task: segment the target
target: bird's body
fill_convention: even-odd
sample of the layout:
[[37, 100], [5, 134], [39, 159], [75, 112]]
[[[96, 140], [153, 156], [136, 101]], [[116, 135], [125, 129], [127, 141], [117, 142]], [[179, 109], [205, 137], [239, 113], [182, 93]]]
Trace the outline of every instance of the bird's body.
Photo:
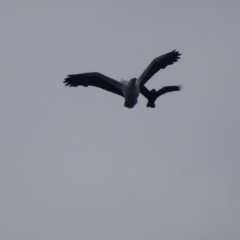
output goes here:
[[140, 92], [139, 85], [137, 79], [131, 79], [131, 80], [124, 83], [123, 88], [123, 95], [125, 99], [124, 106], [128, 108], [132, 108], [137, 104], [138, 100], [137, 101]]
[[123, 80], [119, 82], [100, 73], [96, 72], [84, 73], [80, 74], [70, 75], [64, 80], [65, 85], [70, 87], [83, 86], [87, 87], [88, 86], [93, 86], [98, 87], [116, 94], [121, 96], [125, 98], [124, 106], [128, 108], [133, 108], [137, 104], [138, 100], [137, 101], [140, 91], [142, 94], [142, 88], [147, 81], [157, 72], [161, 69], [163, 69], [167, 66], [177, 62], [181, 54], [175, 50], [154, 59], [144, 71], [138, 79], [134, 78], [128, 81]]

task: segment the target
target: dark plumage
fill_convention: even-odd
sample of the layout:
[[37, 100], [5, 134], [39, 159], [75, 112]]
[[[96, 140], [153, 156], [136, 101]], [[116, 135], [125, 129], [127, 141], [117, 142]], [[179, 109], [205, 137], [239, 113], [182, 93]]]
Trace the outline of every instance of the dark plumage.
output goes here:
[[168, 65], [172, 65], [175, 62], [177, 62], [181, 54], [175, 50], [158, 57], [153, 60], [143, 72], [138, 79], [134, 78], [128, 81], [123, 80], [119, 82], [100, 73], [96, 72], [85, 73], [79, 74], [69, 75], [64, 81], [65, 85], [70, 87], [83, 86], [85, 87], [92, 86], [98, 87], [118, 95], [124, 97], [125, 101], [124, 106], [128, 108], [132, 108], [138, 103], [137, 99], [140, 92], [149, 99], [151, 104], [155, 101], [158, 95], [151, 93], [150, 95], [144, 86], [144, 85], [151, 77], [161, 69], [165, 69]]
[[148, 100], [147, 107], [155, 108], [155, 102], [158, 97], [166, 93], [170, 92], [179, 91], [181, 90], [181, 86], [166, 86], [162, 88], [157, 91], [154, 89], [150, 90], [150, 91], [144, 86], [142, 86], [141, 91], [142, 95], [144, 95]]
[[122, 83], [118, 82], [115, 80], [100, 73], [96, 72], [89, 72], [91, 73], [76, 74], [68, 75], [68, 77], [64, 80], [65, 86], [75, 87], [80, 86], [88, 87], [89, 86], [94, 86], [111, 92], [117, 94], [121, 96], [123, 96], [123, 94], [120, 90], [120, 89], [114, 86], [114, 84], [118, 86], [122, 85], [120, 84]]
[[153, 60], [152, 61], [140, 76], [139, 79], [141, 79], [141, 85], [144, 85], [153, 75], [159, 71], [159, 70], [164, 69], [169, 65], [171, 65], [178, 61], [179, 60], [181, 55], [178, 51], [174, 50], [170, 52], [165, 54], [158, 57]]

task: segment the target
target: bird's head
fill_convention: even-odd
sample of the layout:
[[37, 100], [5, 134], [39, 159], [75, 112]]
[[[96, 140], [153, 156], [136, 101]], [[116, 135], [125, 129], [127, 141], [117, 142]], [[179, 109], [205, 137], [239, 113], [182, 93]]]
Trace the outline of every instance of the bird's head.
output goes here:
[[157, 90], [153, 89], [149, 92], [154, 93], [156, 93], [156, 91]]
[[128, 81], [133, 84], [138, 80], [136, 78], [133, 78]]

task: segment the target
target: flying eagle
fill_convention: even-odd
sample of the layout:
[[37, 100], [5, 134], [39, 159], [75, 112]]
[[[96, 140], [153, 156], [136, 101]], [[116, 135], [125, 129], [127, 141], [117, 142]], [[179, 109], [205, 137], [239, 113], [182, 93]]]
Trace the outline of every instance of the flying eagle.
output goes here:
[[150, 97], [150, 104], [154, 103], [151, 97], [152, 95], [147, 94], [145, 88], [143, 88], [144, 84], [156, 73], [161, 69], [165, 68], [169, 65], [171, 65], [179, 59], [181, 54], [178, 51], [174, 50], [170, 52], [158, 57], [153, 60], [138, 78], [133, 78], [128, 81], [125, 80], [117, 81], [100, 73], [96, 72], [92, 72], [79, 74], [69, 75], [64, 81], [65, 85], [70, 87], [85, 86], [83, 87], [93, 86], [98, 87], [121, 96], [125, 98], [124, 106], [128, 108], [132, 108], [138, 103], [137, 99], [140, 92], [149, 99]]
[[181, 86], [167, 86], [163, 87], [157, 91], [154, 89], [153, 89], [149, 91], [145, 86], [141, 86], [140, 93], [145, 96], [148, 100], [147, 107], [155, 108], [155, 102], [158, 97], [166, 93], [170, 92], [179, 91], [181, 90]]

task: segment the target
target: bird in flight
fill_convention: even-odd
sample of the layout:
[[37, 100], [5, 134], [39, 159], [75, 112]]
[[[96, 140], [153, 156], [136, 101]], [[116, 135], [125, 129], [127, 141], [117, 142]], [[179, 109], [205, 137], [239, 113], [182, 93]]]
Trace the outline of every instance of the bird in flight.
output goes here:
[[143, 85], [140, 90], [141, 94], [145, 96], [148, 100], [147, 107], [155, 108], [155, 102], [159, 96], [160, 96], [166, 93], [170, 92], [179, 91], [181, 90], [181, 86], [167, 86], [163, 87], [157, 91], [155, 89], [149, 90]]
[[158, 57], [153, 60], [138, 78], [133, 78], [128, 81], [124, 80], [118, 81], [97, 72], [93, 72], [77, 74], [69, 75], [64, 81], [65, 85], [72, 87], [82, 86], [86, 87], [91, 86], [98, 87], [121, 96], [125, 99], [124, 106], [128, 108], [132, 108], [138, 103], [137, 99], [140, 92], [149, 100], [149, 106], [153, 106], [155, 101], [162, 93], [158, 94], [159, 90], [156, 94], [153, 94], [153, 91], [149, 91], [144, 85], [151, 77], [161, 69], [165, 68], [169, 65], [171, 65], [179, 60], [181, 54], [178, 51], [174, 50], [170, 52]]

